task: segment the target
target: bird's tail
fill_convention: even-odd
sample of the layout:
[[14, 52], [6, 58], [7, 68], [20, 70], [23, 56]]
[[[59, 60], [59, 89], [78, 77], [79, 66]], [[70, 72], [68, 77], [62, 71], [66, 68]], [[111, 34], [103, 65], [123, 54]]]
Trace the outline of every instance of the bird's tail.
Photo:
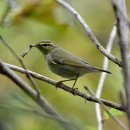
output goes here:
[[98, 72], [105, 72], [109, 74], [111, 74], [111, 72], [109, 71], [98, 68], [94, 67], [94, 69]]
[[100, 69], [102, 72], [107, 72], [105, 73], [111, 74], [111, 72], [109, 71], [104, 70]]
[[97, 68], [96, 69], [97, 71], [104, 72], [110, 74], [112, 73], [109, 71]]

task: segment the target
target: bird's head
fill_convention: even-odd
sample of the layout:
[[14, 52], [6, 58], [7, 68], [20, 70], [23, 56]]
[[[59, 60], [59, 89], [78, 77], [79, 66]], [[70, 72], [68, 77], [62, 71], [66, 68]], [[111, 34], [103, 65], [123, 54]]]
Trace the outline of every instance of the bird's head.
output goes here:
[[39, 49], [43, 54], [47, 54], [51, 52], [53, 49], [57, 48], [57, 45], [51, 41], [47, 40], [42, 40], [44, 41], [41, 41], [36, 44], [30, 45], [33, 47], [35, 47]]

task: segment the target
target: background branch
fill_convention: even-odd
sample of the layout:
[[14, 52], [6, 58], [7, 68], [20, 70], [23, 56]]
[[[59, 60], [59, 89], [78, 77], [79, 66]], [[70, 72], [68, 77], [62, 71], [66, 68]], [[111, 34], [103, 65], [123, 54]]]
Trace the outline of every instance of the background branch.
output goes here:
[[75, 18], [81, 25], [85, 31], [86, 33], [92, 41], [92, 42], [97, 48], [100, 52], [110, 60], [112, 61], [116, 64], [120, 66], [122, 66], [122, 64], [120, 60], [108, 52], [107, 51], [99, 42], [89, 27], [82, 17], [80, 15], [73, 7], [63, 0], [57, 0], [58, 3], [62, 6], [68, 11], [71, 13], [69, 14], [72, 14]]
[[36, 91], [38, 96], [39, 94], [40, 96], [40, 93], [38, 89], [37, 85], [31, 76], [27, 71], [26, 67], [23, 62], [21, 58], [17, 55], [16, 51], [10, 46], [11, 45], [7, 43], [4, 38], [0, 35], [0, 39], [2, 42], [10, 51], [19, 62], [23, 68], [24, 68], [26, 72], [26, 76], [29, 80]]
[[115, 123], [119, 123], [117, 124], [120, 125], [124, 130], [128, 130], [128, 128], [126, 128], [126, 127], [117, 117], [113, 115], [103, 103], [100, 99], [96, 97], [94, 93], [89, 87], [85, 86], [84, 87], [90, 94], [96, 98], [97, 98], [98, 103], [102, 106], [102, 107], [113, 120], [117, 122]]
[[[125, 0], [114, 0], [112, 1], [113, 7], [117, 21], [117, 30], [119, 38], [119, 44], [121, 53], [122, 63], [122, 68], [124, 83], [125, 92], [126, 96], [127, 103], [126, 104], [126, 111], [129, 122], [129, 126], [130, 124], [130, 71], [128, 63], [128, 38], [129, 40], [128, 36], [129, 28], [126, 20], [123, 16], [127, 17], [127, 13], [126, 9]], [[123, 12], [123, 15], [122, 14]]]
[[[117, 29], [115, 23], [114, 25], [110, 34], [110, 35], [107, 45], [106, 50], [110, 53], [112, 48], [113, 42], [115, 38]], [[96, 93], [96, 97], [99, 98], [101, 97], [101, 94], [105, 80], [106, 76], [106, 73], [102, 73], [100, 77], [100, 78], [97, 89]], [[98, 130], [102, 130], [102, 119], [101, 114], [100, 105], [96, 103], [95, 105], [96, 113], [98, 124]], [[103, 69], [106, 70], [107, 70], [108, 66], [108, 62], [109, 62], [107, 58], [108, 57], [104, 57], [103, 64]]]
[[[10, 69], [9, 67], [2, 62], [0, 62], [0, 73], [1, 73], [7, 76], [8, 77], [15, 83], [28, 95], [43, 109], [46, 113], [51, 115], [55, 117], [56, 115], [56, 118], [59, 118], [58, 123], [60, 123], [60, 125], [62, 125], [66, 130], [70, 129], [70, 125], [68, 127], [67, 123], [68, 125], [68, 121], [66, 124], [66, 122], [62, 116], [46, 101], [43, 96], [40, 95], [38, 96], [36, 91], [35, 91], [25, 82], [16, 74], [11, 70]], [[24, 70], [25, 72], [27, 71], [25, 70]], [[71, 127], [72, 129], [73, 127], [73, 126]]]

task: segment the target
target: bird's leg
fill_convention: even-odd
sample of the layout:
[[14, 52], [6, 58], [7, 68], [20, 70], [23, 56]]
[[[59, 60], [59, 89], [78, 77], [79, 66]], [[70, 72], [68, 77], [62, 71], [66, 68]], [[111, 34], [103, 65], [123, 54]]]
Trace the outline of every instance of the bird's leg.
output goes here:
[[73, 90], [76, 83], [79, 76], [78, 74], [75, 79], [72, 80], [75, 80], [73, 85], [72, 88]]
[[79, 88], [74, 88], [75, 85], [79, 76], [78, 74], [75, 79], [74, 83], [72, 87], [72, 93], [74, 96], [74, 91]]
[[72, 88], [73, 90], [74, 88], [74, 87], [79, 76], [78, 74], [76, 77], [77, 78], [72, 79], [62, 80], [58, 82], [57, 81], [56, 88], [61, 84], [64, 82], [75, 80], [73, 85]]
[[64, 80], [57, 82], [56, 86], [56, 90], [58, 88], [61, 83], [69, 81], [75, 80], [73, 85], [72, 88], [72, 93], [74, 96], [74, 91], [79, 88], [74, 88], [75, 85], [79, 76], [78, 74], [76, 77], [77, 78]]
[[[56, 86], [56, 90], [59, 86], [59, 85], [63, 83], [64, 82], [75, 80], [76, 79], [66, 79], [68, 80], [64, 80], [57, 82]], [[73, 86], [74, 86], [74, 85], [73, 84]]]

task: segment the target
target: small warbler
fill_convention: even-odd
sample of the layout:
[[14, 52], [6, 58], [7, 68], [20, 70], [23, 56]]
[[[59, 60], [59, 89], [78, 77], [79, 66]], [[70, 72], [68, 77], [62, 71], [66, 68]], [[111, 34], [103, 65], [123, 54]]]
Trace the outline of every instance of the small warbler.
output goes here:
[[[36, 44], [30, 45], [30, 50], [32, 47], [36, 47], [44, 56], [46, 62], [50, 70], [56, 74], [61, 76], [62, 77], [68, 78], [68, 80], [63, 80], [58, 83], [61, 83], [67, 81], [74, 80], [74, 83], [72, 87], [73, 89], [75, 85], [78, 78], [79, 77], [84, 75], [85, 74], [92, 72], [105, 72], [110, 74], [111, 72], [95, 67], [91, 65], [79, 58], [69, 53], [51, 41], [47, 40], [42, 40], [44, 41], [41, 41]], [[22, 55], [24, 56], [28, 53], [26, 51], [26, 53]]]

